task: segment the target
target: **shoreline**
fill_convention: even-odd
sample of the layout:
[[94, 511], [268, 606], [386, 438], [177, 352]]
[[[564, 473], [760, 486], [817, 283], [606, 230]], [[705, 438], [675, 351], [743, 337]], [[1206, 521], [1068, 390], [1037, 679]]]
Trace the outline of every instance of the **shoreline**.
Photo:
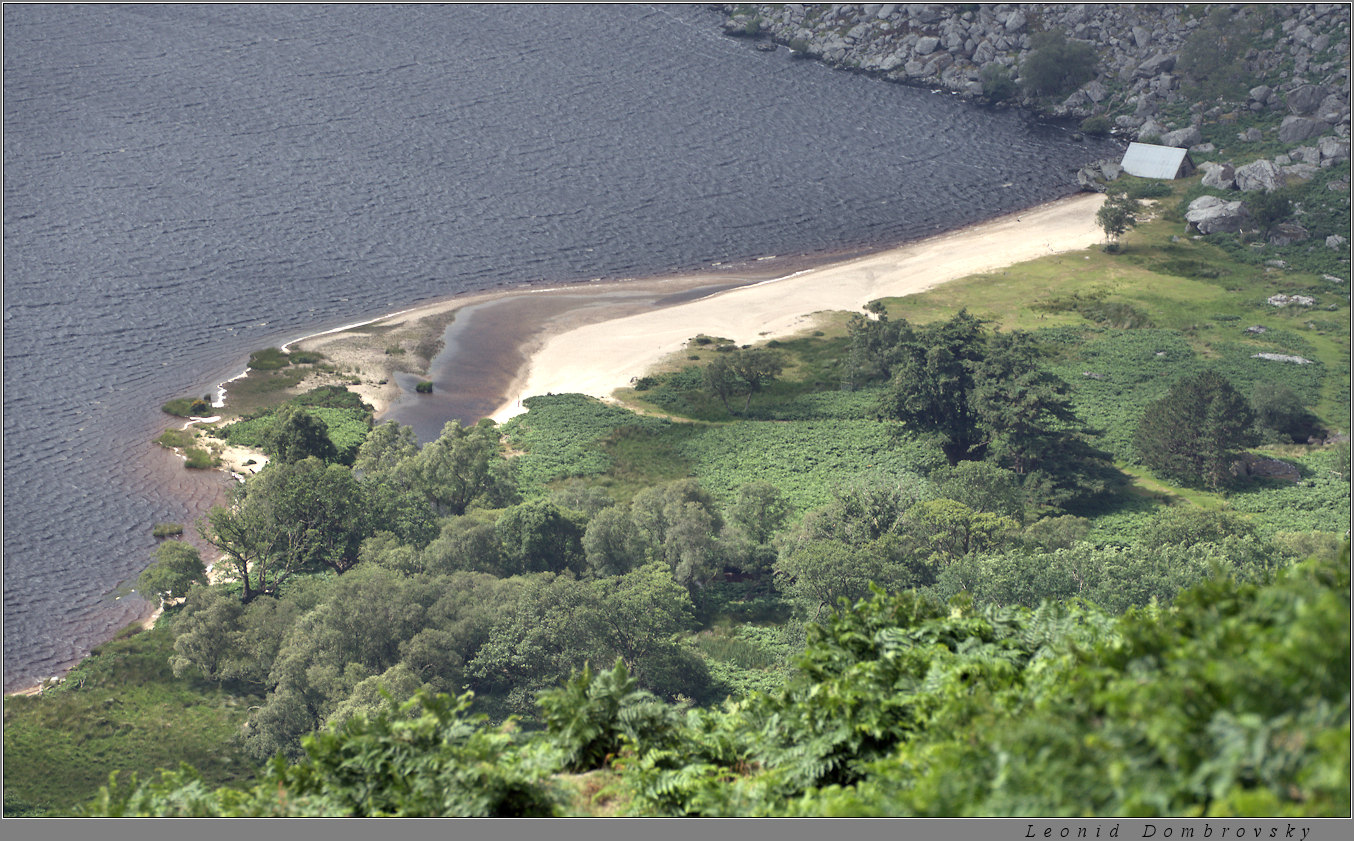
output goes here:
[[[1093, 215], [1105, 197], [1097, 193], [1080, 193], [924, 238], [871, 250], [862, 247], [819, 256], [765, 257], [707, 271], [465, 293], [289, 340], [280, 347], [320, 351], [339, 367], [361, 369], [363, 382], [347, 386], [374, 407], [378, 423], [404, 395], [394, 379], [402, 358], [385, 353], [389, 339], [438, 343], [427, 364], [441, 353], [440, 338], [459, 310], [476, 305], [497, 306], [519, 299], [558, 300], [565, 305], [528, 325], [517, 325], [493, 352], [521, 359], [488, 417], [499, 423], [525, 411], [524, 398], [543, 393], [584, 393], [604, 400], [678, 350], [697, 333], [720, 335], [745, 345], [811, 330], [819, 312], [857, 311], [872, 299], [916, 294], [946, 282], [1008, 266], [1048, 254], [1079, 250], [1105, 241]], [[662, 300], [720, 286], [730, 287], [663, 306]], [[229, 385], [245, 373], [217, 384], [215, 406], [224, 406]], [[48, 681], [4, 693], [8, 696], [41, 694]], [[160, 611], [136, 622], [148, 630]], [[225, 465], [224, 473], [237, 472], [239, 466]], [[758, 262], [772, 264], [758, 271]]]
[[[374, 381], [348, 387], [374, 406], [378, 423], [404, 395], [393, 377], [401, 369], [372, 331], [440, 336], [457, 311], [470, 307], [496, 307], [521, 298], [558, 300], [560, 308], [501, 337], [501, 347], [489, 352], [521, 358], [492, 411], [483, 415], [499, 423], [525, 410], [518, 404], [533, 394], [578, 392], [604, 399], [682, 347], [697, 332], [717, 334], [746, 345], [809, 330], [817, 312], [857, 310], [872, 299], [915, 294], [952, 280], [1001, 268], [1048, 254], [1079, 250], [1106, 240], [1093, 215], [1105, 197], [1097, 193], [1080, 193], [932, 236], [874, 250], [792, 258], [772, 271], [757, 271], [757, 261], [712, 271], [470, 293], [413, 307], [373, 319], [292, 340], [285, 347], [323, 352], [340, 366], [378, 372]], [[718, 286], [732, 287], [669, 305], [647, 306], [646, 301]]]

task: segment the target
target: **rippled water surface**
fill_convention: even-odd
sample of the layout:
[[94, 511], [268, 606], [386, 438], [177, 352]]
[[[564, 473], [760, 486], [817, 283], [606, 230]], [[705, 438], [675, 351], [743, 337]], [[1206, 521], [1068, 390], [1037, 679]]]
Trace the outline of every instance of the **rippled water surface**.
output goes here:
[[169, 423], [156, 407], [169, 398], [205, 392], [242, 368], [247, 351], [422, 301], [500, 285], [647, 275], [770, 254], [799, 254], [896, 242], [1070, 193], [1072, 167], [1107, 150], [1070, 142], [1062, 130], [930, 94], [755, 50], [718, 34], [718, 15], [698, 7], [596, 6], [262, 6], [8, 5], [4, 8], [4, 686], [17, 689], [69, 665], [147, 607], [118, 589], [151, 559], [151, 523], [182, 520], [220, 494], [222, 478], [191, 474], [149, 442]]

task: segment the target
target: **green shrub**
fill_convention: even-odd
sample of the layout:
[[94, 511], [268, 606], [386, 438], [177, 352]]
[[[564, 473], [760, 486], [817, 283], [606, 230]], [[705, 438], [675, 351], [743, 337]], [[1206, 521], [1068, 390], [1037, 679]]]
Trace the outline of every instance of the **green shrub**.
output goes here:
[[211, 453], [204, 449], [190, 446], [185, 449], [186, 463], [186, 467], [193, 469], [209, 469], [216, 466], [216, 462]]
[[1054, 30], [1034, 34], [1031, 39], [1032, 50], [1021, 66], [1022, 83], [1030, 93], [1043, 96], [1056, 96], [1069, 93], [1095, 77], [1096, 56], [1092, 47], [1088, 42], [1069, 40], [1062, 31]]
[[257, 370], [278, 370], [291, 364], [291, 360], [287, 354], [277, 347], [271, 347], [262, 350], [251, 352], [248, 367]]
[[323, 354], [313, 351], [294, 350], [289, 353], [289, 359], [292, 364], [314, 364], [320, 362], [325, 358]]
[[1103, 115], [1097, 115], [1086, 118], [1080, 125], [1081, 131], [1088, 135], [1099, 137], [1109, 135], [1112, 125], [1108, 117]]
[[422, 394], [429, 394], [433, 392], [433, 382], [425, 380], [417, 383], [416, 388], [416, 392]]
[[1018, 87], [1012, 76], [1010, 69], [1002, 65], [993, 63], [984, 66], [980, 73], [980, 79], [984, 95], [997, 102], [1013, 99], [1018, 94]]
[[153, 527], [153, 536], [157, 538], [163, 538], [182, 534], [184, 530], [183, 525], [176, 523], [169, 523], [156, 523]]

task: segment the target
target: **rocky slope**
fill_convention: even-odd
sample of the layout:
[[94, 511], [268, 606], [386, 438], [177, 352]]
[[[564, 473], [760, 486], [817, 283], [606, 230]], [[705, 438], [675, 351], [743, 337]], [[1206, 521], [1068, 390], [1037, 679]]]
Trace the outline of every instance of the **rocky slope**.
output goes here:
[[[1053, 115], [1081, 118], [1105, 114], [1120, 135], [1132, 137], [1186, 132], [1206, 119], [1238, 110], [1284, 114], [1282, 143], [1295, 142], [1329, 133], [1348, 138], [1350, 122], [1350, 7], [1346, 4], [1286, 4], [1220, 7], [1208, 4], [741, 4], [724, 6], [726, 32], [787, 46], [831, 65], [879, 75], [889, 80], [950, 91], [977, 100], [992, 101], [991, 80], [1003, 75], [1017, 83], [1007, 101]], [[1069, 93], [1037, 97], [1024, 90], [1022, 73], [1038, 33], [1055, 31], [1091, 46], [1096, 58], [1095, 76]], [[1237, 49], [1237, 64], [1255, 83], [1241, 96], [1204, 98], [1177, 64], [1197, 63], [1200, 52], [1216, 50], [1230, 33], [1246, 40]], [[1188, 105], [1187, 115], [1168, 113], [1180, 105]], [[1192, 145], [1177, 138], [1172, 145]]]

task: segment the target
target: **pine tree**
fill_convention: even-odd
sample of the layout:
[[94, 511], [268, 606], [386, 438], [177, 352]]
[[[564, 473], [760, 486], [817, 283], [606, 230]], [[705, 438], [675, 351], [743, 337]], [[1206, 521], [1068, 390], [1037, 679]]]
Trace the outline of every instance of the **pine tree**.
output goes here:
[[1161, 475], [1190, 484], [1202, 484], [1217, 490], [1230, 480], [1230, 465], [1238, 457], [1240, 449], [1256, 443], [1251, 407], [1224, 376], [1211, 369], [1177, 381], [1164, 397], [1147, 407], [1135, 432], [1134, 445], [1142, 462]]

